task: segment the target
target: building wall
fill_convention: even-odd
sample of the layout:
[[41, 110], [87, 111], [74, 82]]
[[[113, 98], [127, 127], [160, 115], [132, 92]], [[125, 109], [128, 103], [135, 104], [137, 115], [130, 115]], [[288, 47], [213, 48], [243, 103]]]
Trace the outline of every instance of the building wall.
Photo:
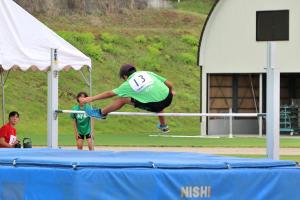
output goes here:
[[269, 10], [275, 10], [290, 9], [290, 40], [277, 42], [276, 47], [276, 66], [282, 72], [300, 72], [300, 58], [299, 54], [300, 50], [300, 26], [299, 22], [300, 18], [300, 0], [220, 0], [216, 6], [207, 23], [202, 39], [200, 49], [200, 63], [205, 73], [254, 73], [265, 72], [267, 46], [266, 42], [256, 42], [256, 11]]
[[[233, 117], [232, 122], [232, 134], [235, 135], [257, 135], [258, 137], [259, 129], [259, 120], [257, 119], [234, 119]], [[217, 119], [209, 119], [208, 122], [208, 135], [218, 135], [225, 136], [230, 134], [230, 123], [228, 118], [219, 119], [221, 118]]]
[[[199, 56], [199, 64], [202, 68], [202, 112], [209, 112], [210, 101], [209, 97], [212, 92], [210, 86], [209, 74], [229, 74], [231, 73], [244, 74], [265, 73], [265, 67], [267, 63], [267, 42], [256, 42], [256, 12], [266, 10], [283, 10], [288, 9], [290, 12], [290, 20], [289, 41], [284, 41], [276, 42], [275, 65], [281, 73], [295, 73], [300, 72], [300, 58], [299, 54], [300, 50], [300, 0], [219, 0], [205, 25], [205, 28], [201, 36]], [[207, 129], [211, 127], [207, 122], [212, 120], [203, 117], [201, 125], [202, 136], [209, 132]], [[262, 126], [260, 124], [259, 131], [261, 135]], [[214, 126], [217, 124], [210, 124]]]

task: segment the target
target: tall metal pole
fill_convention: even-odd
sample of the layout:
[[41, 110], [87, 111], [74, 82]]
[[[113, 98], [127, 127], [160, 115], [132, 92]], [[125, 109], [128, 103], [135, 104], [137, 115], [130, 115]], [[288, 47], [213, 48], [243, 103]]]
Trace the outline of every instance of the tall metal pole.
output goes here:
[[[201, 103], [200, 107], [202, 108], [201, 111], [203, 113], [207, 113], [210, 111], [206, 108], [209, 108], [209, 99], [208, 92], [210, 88], [209, 87], [209, 81], [207, 81], [208, 77], [207, 73], [203, 70], [203, 66], [202, 68], [202, 79], [201, 88], [202, 86], [201, 93]], [[207, 134], [207, 128], [208, 118], [206, 117], [201, 117], [201, 122], [200, 126], [201, 130], [201, 136], [206, 136]]]
[[[263, 96], [262, 98], [263, 94], [263, 76], [261, 72], [259, 75], [259, 113], [262, 113], [263, 111], [263, 107], [262, 109], [263, 103]], [[263, 118], [261, 117], [258, 118], [259, 132], [259, 137], [262, 137], [262, 133], [263, 129], [262, 131], [263, 125]]]
[[279, 143], [280, 125], [279, 120], [280, 114], [279, 116], [280, 110], [280, 75], [279, 71], [275, 67], [275, 42], [268, 42], [267, 45], [267, 103], [267, 115], [266, 119], [267, 137], [267, 153], [268, 157], [275, 160], [279, 160]]
[[1, 71], [1, 80], [2, 94], [2, 125], [6, 124], [5, 123], [5, 97], [4, 82], [3, 71]]
[[57, 49], [51, 49], [51, 67], [48, 73], [48, 111], [47, 115], [48, 127], [47, 133], [48, 137], [48, 147], [51, 148], [58, 148], [58, 124], [57, 113], [55, 112], [58, 108], [58, 72], [57, 68], [58, 62], [57, 53]]
[[[233, 138], [233, 118], [231, 115], [229, 118], [229, 138]], [[233, 114], [232, 113], [232, 109], [230, 106], [229, 111], [229, 113]]]

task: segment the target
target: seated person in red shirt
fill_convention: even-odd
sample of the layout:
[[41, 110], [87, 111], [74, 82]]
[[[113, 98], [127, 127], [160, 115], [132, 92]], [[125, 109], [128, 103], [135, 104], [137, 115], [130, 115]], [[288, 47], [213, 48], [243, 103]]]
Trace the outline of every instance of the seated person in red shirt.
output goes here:
[[13, 127], [18, 123], [19, 119], [19, 113], [15, 111], [13, 111], [9, 113], [9, 122], [1, 127], [0, 132], [0, 148], [15, 148], [17, 144], [18, 146], [19, 141], [17, 140], [16, 133], [16, 129]]

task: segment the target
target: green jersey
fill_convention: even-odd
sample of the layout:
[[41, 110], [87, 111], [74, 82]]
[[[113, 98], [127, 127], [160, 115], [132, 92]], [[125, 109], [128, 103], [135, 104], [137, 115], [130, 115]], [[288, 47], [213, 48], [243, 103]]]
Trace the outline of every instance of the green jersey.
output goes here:
[[129, 76], [127, 80], [117, 88], [113, 90], [114, 93], [119, 96], [124, 97], [130, 97], [135, 99], [142, 103], [157, 102], [164, 100], [168, 95], [169, 93], [169, 89], [165, 84], [166, 79], [152, 72], [144, 71], [138, 71], [140, 72], [136, 72]]
[[[84, 113], [71, 113], [70, 116], [71, 118], [76, 120], [78, 134], [83, 135], [87, 135], [91, 133], [90, 117], [89, 117]], [[85, 111], [86, 108], [91, 108], [90, 105], [86, 104], [84, 104], [84, 106], [82, 108], [78, 105], [74, 106], [72, 109], [72, 110], [81, 111]]]

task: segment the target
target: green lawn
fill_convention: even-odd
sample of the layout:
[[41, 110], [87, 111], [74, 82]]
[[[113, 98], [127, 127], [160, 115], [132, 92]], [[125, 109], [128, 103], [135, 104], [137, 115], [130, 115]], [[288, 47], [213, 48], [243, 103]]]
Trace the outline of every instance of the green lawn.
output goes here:
[[[173, 83], [177, 94], [172, 104], [166, 111], [171, 112], [200, 112], [200, 70], [196, 63], [198, 40], [206, 15], [182, 11], [174, 8], [170, 9], [155, 10], [151, 9], [145, 10], [135, 10], [103, 16], [81, 16], [77, 15], [63, 16], [45, 16], [40, 13], [36, 16], [52, 29], [60, 34], [67, 40], [92, 58], [93, 64], [92, 76], [93, 82], [93, 94], [113, 89], [122, 82], [118, 77], [119, 66], [124, 63], [131, 63], [137, 66], [138, 70], [149, 70], [165, 77]], [[30, 137], [38, 144], [46, 144], [47, 110], [47, 74], [43, 72], [31, 72], [11, 71], [5, 87], [6, 101], [6, 117], [11, 110], [20, 111], [21, 119], [16, 128], [20, 137]], [[95, 125], [97, 136], [109, 144], [117, 140], [109, 135], [122, 132], [123, 138], [131, 138], [132, 133], [149, 133], [156, 129], [157, 119], [140, 117], [118, 117], [112, 116], [104, 123], [98, 121]], [[88, 87], [84, 83], [80, 73], [73, 70], [59, 73], [59, 109], [69, 109], [76, 104], [75, 96], [80, 91], [88, 91]], [[200, 130], [199, 118], [169, 118], [169, 124], [174, 133], [187, 132], [193, 134], [198, 134]], [[73, 132], [72, 121], [68, 115], [59, 115], [59, 136], [61, 144], [73, 144]], [[146, 139], [141, 138], [138, 134], [136, 140], [133, 136], [132, 141], [136, 144], [148, 143]], [[95, 107], [104, 107], [112, 101], [110, 100], [93, 103]], [[139, 111], [126, 105], [121, 111]], [[197, 2], [191, 1], [191, 5]], [[123, 139], [119, 139], [121, 144]]]
[[[93, 62], [93, 94], [112, 89], [118, 86], [121, 82], [118, 77], [119, 66], [123, 63], [133, 63], [141, 70], [149, 70], [158, 73], [174, 83], [174, 88], [177, 93], [172, 104], [166, 111], [171, 112], [200, 112], [200, 70], [196, 63], [198, 40], [208, 12], [213, 4], [213, 0], [182, 0], [181, 4], [176, 4], [175, 8], [158, 10], [136, 10], [105, 16], [81, 16], [77, 15], [65, 16], [45, 16], [40, 13], [36, 16], [51, 28], [60, 34], [70, 42], [92, 58]], [[177, 138], [149, 137], [148, 134], [157, 134], [156, 129], [157, 119], [152, 117], [123, 117], [111, 116], [105, 122], [99, 121], [95, 122], [96, 145], [149, 146], [184, 146], [207, 147], [265, 147], [265, 139], [257, 138], [236, 138], [232, 139], [224, 138], [217, 139], [205, 138]], [[5, 85], [7, 116], [10, 111], [15, 110], [20, 111], [21, 119], [16, 128], [20, 138], [31, 137], [34, 145], [46, 145], [47, 137], [47, 121], [47, 74], [43, 72], [30, 72], [12, 71]], [[59, 109], [69, 109], [76, 103], [75, 96], [81, 90], [88, 91], [88, 87], [84, 83], [80, 73], [70, 69], [70, 71], [60, 73], [59, 88]], [[172, 134], [199, 135], [200, 129], [200, 117], [185, 118], [168, 118], [168, 123], [172, 130]], [[59, 145], [75, 145], [73, 133], [72, 121], [68, 115], [59, 115]], [[281, 139], [281, 147], [300, 147], [300, 141], [297, 136], [292, 139]], [[102, 107], [108, 104], [111, 100], [93, 103], [97, 107]], [[139, 111], [127, 105], [122, 111]]]
[[186, 11], [195, 12], [201, 14], [208, 14], [212, 6], [215, 1], [216, 0], [181, 0], [181, 2], [180, 3], [176, 3], [178, 2], [177, 0], [173, 0], [174, 3], [173, 4], [177, 9]]
[[[228, 138], [224, 137], [220, 138], [181, 138], [159, 137], [153, 137], [148, 135], [155, 135], [159, 132], [152, 132], [130, 133], [132, 134], [127, 133], [114, 132], [116, 133], [96, 133], [95, 140], [95, 145], [108, 146], [155, 146], [159, 147], [163, 146], [178, 147], [241, 147], [239, 148], [248, 147], [266, 147], [266, 139], [264, 138], [247, 137], [233, 138]], [[290, 147], [296, 148], [300, 147], [300, 137], [293, 137], [291, 138], [282, 138], [280, 142], [281, 148], [285, 148]], [[75, 140], [72, 132], [71, 131], [67, 134], [59, 134], [59, 145], [75, 145]], [[33, 135], [21, 135], [21, 137], [31, 137], [34, 145], [46, 145], [46, 135], [35, 134]], [[184, 133], [179, 135], [190, 135], [186, 133]]]

